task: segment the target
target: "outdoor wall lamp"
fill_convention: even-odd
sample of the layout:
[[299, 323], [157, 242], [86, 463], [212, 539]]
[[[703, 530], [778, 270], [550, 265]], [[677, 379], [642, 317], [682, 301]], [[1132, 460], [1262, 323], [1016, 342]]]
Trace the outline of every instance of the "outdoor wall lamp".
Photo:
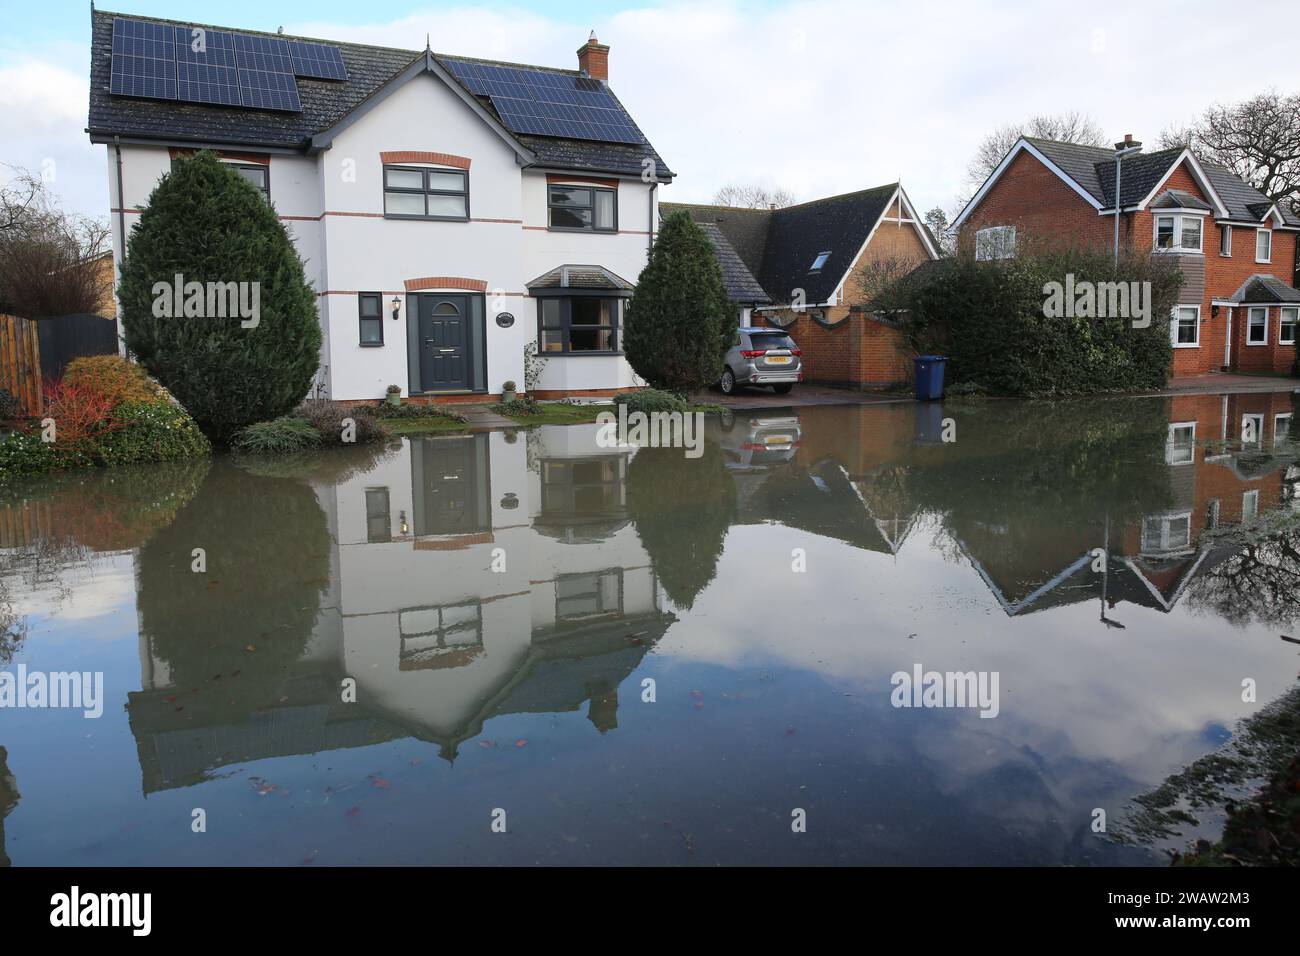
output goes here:
[[1220, 306], [1216, 304], [1212, 304], [1211, 309], [1211, 313], [1212, 317], [1218, 317], [1220, 310]]
[[399, 319], [402, 304], [400, 296], [394, 296], [391, 303], [392, 309], [392, 319], [395, 321]]
[[405, 510], [399, 512], [399, 528], [401, 536], [409, 533], [409, 526], [407, 520]]

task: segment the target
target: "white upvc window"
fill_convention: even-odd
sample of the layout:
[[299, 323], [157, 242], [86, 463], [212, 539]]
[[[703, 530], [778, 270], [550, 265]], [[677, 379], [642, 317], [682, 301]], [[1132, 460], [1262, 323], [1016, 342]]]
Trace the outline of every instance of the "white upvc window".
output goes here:
[[1266, 345], [1268, 341], [1268, 307], [1250, 307], [1248, 311], [1247, 328], [1247, 345]]
[[1199, 348], [1200, 305], [1185, 305], [1175, 307], [1171, 321], [1171, 342], [1175, 348]]
[[1167, 439], [1165, 453], [1166, 463], [1172, 465], [1193, 464], [1195, 459], [1196, 437], [1195, 439], [1196, 422], [1189, 422], [1171, 423], [1168, 427]]
[[1203, 216], [1186, 213], [1177, 214], [1161, 214], [1154, 217], [1154, 248], [1159, 251], [1201, 253], [1203, 248]]
[[1256, 263], [1271, 263], [1271, 230], [1267, 228], [1256, 228]]
[[1300, 307], [1280, 307], [1279, 312], [1280, 318], [1278, 344], [1295, 344], [1297, 326], [1300, 322]]
[[1016, 245], [1016, 226], [994, 226], [981, 229], [976, 232], [975, 247], [976, 259], [982, 261], [1009, 258], [1014, 258]]
[[1242, 415], [1240, 439], [1243, 446], [1259, 446], [1263, 440], [1264, 416], [1258, 412]]
[[1247, 523], [1252, 522], [1258, 517], [1260, 491], [1257, 489], [1244, 492], [1242, 498], [1242, 523]]
[[1275, 414], [1274, 421], [1274, 443], [1286, 442], [1289, 439], [1292, 417], [1292, 413]]
[[1231, 257], [1232, 253], [1232, 225], [1221, 225], [1220, 242], [1220, 255], [1226, 257]]
[[1144, 516], [1141, 533], [1141, 552], [1150, 555], [1168, 554], [1185, 550], [1191, 546], [1190, 527], [1191, 512], [1172, 514]]

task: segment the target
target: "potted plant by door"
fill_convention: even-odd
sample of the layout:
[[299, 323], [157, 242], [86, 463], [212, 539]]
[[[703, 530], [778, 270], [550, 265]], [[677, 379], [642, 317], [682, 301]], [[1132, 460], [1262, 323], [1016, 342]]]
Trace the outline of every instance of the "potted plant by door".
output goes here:
[[399, 406], [401, 403], [401, 386], [394, 384], [387, 387], [386, 395], [387, 403], [394, 406]]
[[508, 380], [504, 382], [502, 389], [502, 401], [505, 403], [510, 403], [515, 401], [517, 397], [517, 384], [512, 380]]

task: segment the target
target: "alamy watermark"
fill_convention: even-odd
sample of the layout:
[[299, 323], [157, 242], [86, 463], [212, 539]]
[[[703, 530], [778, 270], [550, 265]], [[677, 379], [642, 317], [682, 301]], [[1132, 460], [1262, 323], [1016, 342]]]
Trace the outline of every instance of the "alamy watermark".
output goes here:
[[15, 673], [5, 670], [0, 672], [0, 709], [81, 709], [86, 719], [97, 719], [103, 715], [103, 672], [29, 672], [25, 664], [18, 664]]
[[999, 694], [999, 671], [940, 672], [923, 670], [922, 664], [915, 663], [911, 672], [897, 671], [891, 677], [891, 704], [896, 708], [978, 708], [980, 718], [995, 718], [1000, 711]]
[[704, 414], [699, 412], [653, 412], [629, 411], [626, 405], [620, 403], [617, 414], [608, 411], [599, 413], [596, 419], [599, 426], [596, 443], [603, 448], [657, 447], [678, 447], [686, 449], [685, 457], [695, 459], [703, 455]]
[[1090, 280], [1076, 280], [1074, 273], [1066, 273], [1065, 282], [1049, 281], [1043, 285], [1043, 315], [1048, 318], [1131, 318], [1133, 328], [1148, 328], [1151, 323], [1151, 283], [1147, 281], [1126, 281], [1094, 282]]
[[241, 328], [255, 329], [260, 324], [260, 282], [186, 281], [181, 273], [176, 273], [172, 282], [161, 280], [152, 285], [153, 300], [152, 313], [156, 318], [239, 318]]

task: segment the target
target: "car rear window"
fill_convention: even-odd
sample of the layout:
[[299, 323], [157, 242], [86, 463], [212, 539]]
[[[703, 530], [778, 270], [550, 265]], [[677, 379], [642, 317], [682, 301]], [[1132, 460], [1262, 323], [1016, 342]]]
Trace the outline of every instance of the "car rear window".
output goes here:
[[787, 334], [779, 332], [769, 333], [762, 333], [750, 332], [750, 339], [754, 349], [779, 349], [783, 348], [794, 349], [796, 345]]

